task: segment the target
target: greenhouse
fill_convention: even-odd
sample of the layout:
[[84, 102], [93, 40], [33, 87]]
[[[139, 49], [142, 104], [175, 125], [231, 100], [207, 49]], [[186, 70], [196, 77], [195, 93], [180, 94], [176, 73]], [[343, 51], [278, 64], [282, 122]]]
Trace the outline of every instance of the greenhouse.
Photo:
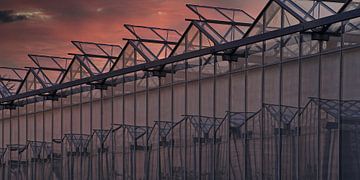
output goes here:
[[341, 179], [360, 179], [360, 62], [356, 60], [360, 53], [360, 2], [353, 0], [336, 1], [270, 0], [256, 18], [241, 9], [188, 4], [187, 9], [197, 18], [187, 19], [188, 27], [182, 31], [164, 27], [153, 27], [125, 24], [124, 28], [132, 35], [124, 39], [123, 45], [76, 41], [71, 42], [79, 52], [63, 57], [29, 54], [29, 60], [33, 62], [33, 66], [24, 68], [0, 67], [0, 179], [40, 179], [44, 180], [106, 179], [122, 180], [199, 179], [265, 180], [314, 179], [330, 180]]

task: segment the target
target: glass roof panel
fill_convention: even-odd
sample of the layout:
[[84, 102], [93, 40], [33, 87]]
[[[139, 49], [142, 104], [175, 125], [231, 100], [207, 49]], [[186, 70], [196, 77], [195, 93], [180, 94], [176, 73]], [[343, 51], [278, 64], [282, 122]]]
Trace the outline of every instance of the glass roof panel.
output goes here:
[[210, 35], [214, 39], [219, 43], [224, 43], [239, 39], [241, 39], [249, 27], [250, 27], [254, 20], [255, 19], [244, 11], [239, 9], [225, 8], [207, 6], [193, 5], [187, 5], [189, 9], [195, 13], [198, 17], [199, 21], [194, 20], [193, 23], [197, 23], [197, 25], [202, 27], [204, 31]]
[[144, 40], [142, 39], [151, 40], [164, 41], [177, 42], [181, 35], [180, 33], [173, 29], [162, 28], [154, 27], [140, 26], [125, 24], [127, 25], [124, 25], [127, 30], [139, 40]]
[[22, 93], [39, 89], [44, 88], [44, 86], [45, 86], [41, 80], [37, 75], [36, 77], [36, 73], [32, 73], [34, 72], [30, 70], [29, 71], [19, 90], [19, 93]]
[[117, 57], [120, 53], [122, 48], [119, 46], [118, 45], [104, 44], [89, 42], [72, 41], [72, 42], [78, 50], [84, 54], [89, 55], [111, 56], [113, 56]]
[[38, 68], [37, 71], [42, 71], [37, 74], [39, 74], [48, 78], [52, 84], [58, 84], [69, 65], [71, 61], [71, 58], [56, 57], [52, 56], [34, 55], [29, 55], [29, 56], [34, 63], [35, 63]]
[[319, 1], [299, 0], [279, 0], [283, 3], [296, 13], [302, 18], [307, 21], [309, 21], [333, 15], [340, 10], [344, 3], [340, 2]]
[[[297, 24], [301, 23], [300, 22], [292, 13], [293, 12], [288, 12], [287, 10], [282, 8], [276, 1], [270, 1], [268, 5], [265, 6], [265, 8], [254, 23], [252, 27], [246, 32], [246, 36], [252, 36], [260, 34], [267, 32], [276, 30]], [[284, 22], [282, 23], [281, 21], [283, 18]]]
[[179, 41], [177, 46], [172, 53], [173, 57], [175, 55], [183, 54], [184, 53], [193, 51], [205, 48], [212, 46], [216, 43], [214, 40], [210, 39], [207, 35], [202, 33], [195, 25], [191, 24], [190, 24], [189, 28], [180, 41]]
[[209, 6], [195, 5], [189, 4], [186, 6], [198, 16], [200, 20], [212, 20], [229, 21], [247, 23], [252, 23], [254, 20], [254, 18], [244, 11], [240, 9], [230, 8], [215, 7]]
[[71, 64], [63, 78], [62, 83], [64, 82], [68, 82], [80, 79], [91, 76], [91, 71], [90, 73], [88, 69], [86, 69], [85, 65], [83, 65], [80, 61], [80, 60], [75, 57], [74, 58]]

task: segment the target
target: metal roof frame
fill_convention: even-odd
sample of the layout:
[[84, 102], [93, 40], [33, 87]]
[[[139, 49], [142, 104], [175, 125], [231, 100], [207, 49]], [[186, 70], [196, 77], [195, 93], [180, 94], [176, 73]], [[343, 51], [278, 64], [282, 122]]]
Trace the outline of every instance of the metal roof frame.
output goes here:
[[[0, 94], [3, 98], [4, 97], [10, 96], [16, 94], [22, 82], [23, 82], [26, 75], [27, 71], [28, 70], [20, 68], [4, 67], [0, 67], [0, 71], [1, 70], [9, 71], [9, 73], [1, 73], [0, 78], [0, 83], [1, 89]], [[14, 86], [17, 86], [11, 83], [15, 83], [19, 84], [17, 87]], [[21, 72], [26, 73], [22, 75], [21, 76]], [[10, 76], [11, 77], [6, 77], [6, 76]], [[15, 89], [13, 89], [14, 87], [15, 87]]]
[[[63, 75], [71, 61], [71, 58], [52, 56], [44, 55], [40, 55], [28, 54], [29, 57], [36, 66], [37, 67], [33, 67], [33, 69], [38, 70], [44, 77], [45, 78], [52, 84], [58, 84]], [[51, 74], [58, 72], [58, 77], [51, 78]], [[65, 64], [61, 64], [64, 63], [64, 62], [60, 62], [65, 60]], [[49, 72], [49, 73], [46, 72], [50, 71]]]
[[[239, 33], [243, 36], [245, 34], [244, 30], [240, 29], [240, 27], [246, 27], [246, 28], [250, 27], [253, 22], [256, 19], [249, 15], [248, 13], [241, 9], [231, 8], [227, 8], [212, 6], [197, 5], [191, 4], [187, 4], [186, 6], [195, 14], [200, 18], [197, 20], [191, 20], [192, 22], [203, 23], [210, 31], [216, 35], [221, 39], [223, 39], [218, 43], [225, 43], [229, 41], [227, 40], [226, 40], [230, 33], [234, 33], [234, 31], [238, 32]], [[220, 35], [219, 31], [215, 28], [211, 26], [211, 24], [224, 25], [229, 25], [231, 26], [227, 28], [228, 30], [222, 35]], [[209, 13], [207, 15], [205, 12], [201, 12], [201, 9], [206, 10], [214, 13], [215, 12], [218, 17], [212, 17], [208, 18], [207, 16], [210, 16]], [[226, 11], [232, 13], [232, 17], [229, 17], [229, 14], [226, 14]], [[240, 17], [243, 19], [238, 20], [235, 18]], [[234, 41], [234, 38], [229, 39]]]
[[[57, 91], [58, 90], [64, 89], [84, 84], [88, 84], [94, 82], [102, 81], [106, 79], [127, 74], [133, 72], [142, 71], [167, 65], [168, 64], [179, 62], [184, 60], [202, 56], [209, 55], [231, 49], [237, 49], [244, 46], [255, 43], [283, 36], [289, 35], [294, 33], [307, 31], [315, 28], [322, 27], [339, 22], [348, 20], [360, 17], [360, 9], [353, 9], [355, 10], [346, 11], [339, 14], [334, 15], [299, 24], [294, 25], [287, 27], [248, 37], [237, 40], [223, 44], [216, 45], [202, 49], [190, 52], [186, 52], [178, 55], [175, 55], [155, 61], [139, 64], [133, 66], [120, 69], [113, 70], [105, 73], [95, 74], [91, 74], [91, 77], [86, 77], [68, 82], [63, 82], [62, 80], [60, 84], [56, 84], [52, 86], [39, 89], [27, 92], [15, 94], [10, 96], [1, 98], [0, 103], [4, 103], [39, 95]], [[73, 59], [72, 64], [74, 61], [74, 59], [79, 59], [77, 54]], [[270, 2], [278, 1], [279, 0], [274, 0]], [[68, 73], [70, 67], [67, 70]], [[173, 53], [175, 51], [175, 47]], [[83, 67], [87, 67], [86, 65]]]

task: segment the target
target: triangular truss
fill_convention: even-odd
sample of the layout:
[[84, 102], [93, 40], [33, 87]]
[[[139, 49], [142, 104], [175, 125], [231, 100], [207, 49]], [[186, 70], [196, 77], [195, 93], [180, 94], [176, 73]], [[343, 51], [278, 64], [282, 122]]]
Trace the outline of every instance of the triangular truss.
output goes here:
[[133, 139], [136, 143], [137, 140], [145, 135], [150, 134], [149, 132], [151, 128], [146, 126], [127, 125], [125, 125], [121, 126], [126, 129], [128, 134], [130, 135], [132, 141]]
[[31, 151], [31, 157], [34, 158], [41, 158], [41, 157], [43, 154], [46, 159], [48, 157], [53, 153], [51, 144], [50, 142], [36, 141], [28, 141], [27, 146]]
[[247, 30], [251, 25], [255, 19], [247, 13], [241, 9], [207, 6], [188, 4], [187, 7], [198, 16], [199, 20], [191, 20], [195, 25], [197, 27], [203, 30], [204, 33], [209, 35], [215, 40], [217, 44], [221, 44], [242, 38]]
[[[252, 25], [245, 34], [244, 36], [247, 37], [262, 34], [271, 31], [276, 30], [293, 25], [298, 24], [306, 21], [303, 18], [279, 0], [270, 0], [266, 5], [254, 22]], [[284, 19], [284, 23], [282, 23], [281, 19]]]
[[92, 136], [87, 134], [75, 134], [71, 133], [69, 134], [65, 134], [64, 137], [64, 141], [65, 139], [70, 147], [67, 148], [75, 148], [74, 150], [78, 151], [82, 151], [86, 150], [90, 142]]
[[43, 79], [49, 81], [49, 84], [53, 85], [55, 84], [59, 84], [61, 79], [69, 65], [71, 61], [71, 58], [60, 57], [52, 56], [38, 55], [34, 55], [30, 54], [29, 56], [30, 58], [37, 67], [34, 67], [35, 70], [38, 71], [38, 75], [43, 77]]
[[118, 45], [108, 44], [90, 42], [72, 41], [72, 44], [82, 53], [85, 64], [91, 69], [94, 74], [101, 73], [109, 72], [113, 65], [116, 60], [120, 54], [122, 50], [122, 47]]
[[127, 42], [119, 57], [115, 63], [112, 70], [120, 69], [143, 63], [149, 62], [162, 59], [168, 57], [175, 46], [175, 45], [180, 37], [180, 33], [173, 29], [160, 28], [156, 27], [139, 26], [126, 24], [125, 27], [136, 39], [124, 39], [128, 41]]
[[287, 125], [289, 125], [299, 112], [299, 108], [295, 107], [281, 105], [265, 104], [264, 103], [264, 107], [266, 111], [266, 112], [270, 113], [271, 116], [277, 121], [279, 121]]
[[315, 103], [317, 105], [323, 110], [327, 113], [332, 116], [336, 119], [341, 118], [345, 120], [360, 120], [360, 101], [358, 100], [349, 100], [343, 101], [326, 99], [312, 98], [311, 97], [311, 101]]
[[190, 122], [195, 130], [199, 133], [206, 136], [207, 134], [208, 136], [211, 130], [215, 130], [215, 132], [218, 130], [224, 119], [220, 118], [209, 117], [205, 116], [191, 115], [186, 115], [185, 118], [187, 118]]
[[[93, 76], [94, 74], [93, 70], [98, 71], [99, 71], [95, 65], [94, 66], [93, 62], [89, 61], [89, 59], [82, 55], [74, 55], [74, 56], [66, 72], [65, 72], [61, 81], [61, 83], [69, 82], [72, 81], [88, 77]], [[90, 67], [88, 66], [89, 64], [90, 66]]]
[[251, 119], [252, 117], [258, 113], [259, 112], [227, 112], [227, 116], [226, 114], [225, 119], [229, 119], [230, 127], [233, 128], [239, 128], [243, 126], [247, 120]]
[[[307, 22], [333, 15], [351, 10], [358, 9], [360, 6], [359, 2], [351, 0], [341, 1], [312, 1], [290, 0], [280, 0], [280, 1], [299, 16], [301, 17], [303, 21], [307, 21]], [[326, 26], [320, 29], [316, 29], [315, 31], [328, 32], [338, 32], [341, 28], [340, 24], [335, 24], [330, 26]], [[347, 24], [354, 29], [359, 30], [359, 26], [350, 22]]]
[[106, 129], [94, 129], [94, 133], [97, 138], [101, 144], [104, 144], [106, 140], [110, 134], [112, 130]]
[[141, 50], [146, 57], [146, 60], [149, 61], [159, 60], [168, 57], [171, 52], [177, 43], [181, 35], [179, 32], [173, 29], [155, 27], [141, 26], [125, 24], [125, 28], [136, 38], [135, 40], [129, 39], [124, 39], [133, 42], [137, 49]]
[[154, 123], [154, 127], [157, 127], [158, 132], [159, 130], [160, 138], [165, 139], [166, 139], [166, 138], [174, 127], [175, 127], [175, 123], [174, 123], [170, 121], [155, 121]]
[[[177, 42], [180, 37], [180, 33], [173, 29], [161, 28], [157, 27], [139, 26], [126, 24], [125, 27], [136, 39], [123, 39], [128, 41], [127, 42], [111, 70], [116, 70], [130, 67], [136, 65], [150, 62], [155, 61], [169, 57], [170, 54], [173, 50]], [[152, 73], [148, 72], [136, 73], [138, 75], [130, 74], [122, 78], [111, 79], [118, 83], [122, 83], [131, 81], [140, 80], [137, 85], [145, 87], [143, 79], [152, 75]], [[150, 79], [150, 86], [154, 86], [158, 83], [152, 79]]]
[[17, 93], [22, 93], [40, 89], [47, 87], [52, 86], [52, 84], [48, 78], [42, 73], [41, 73], [40, 69], [30, 67], [32, 68], [29, 68], [27, 73], [24, 79], [19, 88]]
[[181, 37], [179, 41], [172, 52], [170, 56], [173, 56], [190, 52], [210, 47], [219, 44], [216, 39], [204, 30], [201, 26], [201, 24], [205, 24], [202, 22], [198, 22], [192, 21]]
[[27, 70], [25, 69], [18, 68], [0, 67], [1, 74], [0, 75], [0, 93], [1, 97], [7, 97], [13, 95], [15, 95], [18, 91], [27, 73]]

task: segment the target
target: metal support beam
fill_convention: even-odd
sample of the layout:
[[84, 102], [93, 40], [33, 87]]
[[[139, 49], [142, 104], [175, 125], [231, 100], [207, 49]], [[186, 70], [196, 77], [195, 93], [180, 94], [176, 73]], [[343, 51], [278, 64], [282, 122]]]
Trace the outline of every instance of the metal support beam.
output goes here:
[[0, 103], [12, 101], [18, 99], [34, 96], [48, 92], [52, 92], [70, 87], [88, 83], [126, 74], [133, 72], [149, 69], [156, 67], [163, 66], [167, 64], [173, 63], [205, 55], [211, 54], [229, 49], [238, 48], [238, 47], [263, 41], [299, 32], [304, 32], [304, 31], [347, 20], [355, 18], [360, 17], [360, 9], [356, 9], [351, 11], [345, 12], [335, 15], [326, 17], [309, 22], [299, 24], [281, 29], [250, 37], [245, 38], [227, 43], [210, 47], [195, 51], [186, 53], [179, 55], [166, 58], [158, 61], [154, 61], [144, 64], [140, 64], [127, 68], [116, 70], [109, 72], [101, 74], [95, 75], [89, 77], [44, 88], [11, 96], [0, 99]]

